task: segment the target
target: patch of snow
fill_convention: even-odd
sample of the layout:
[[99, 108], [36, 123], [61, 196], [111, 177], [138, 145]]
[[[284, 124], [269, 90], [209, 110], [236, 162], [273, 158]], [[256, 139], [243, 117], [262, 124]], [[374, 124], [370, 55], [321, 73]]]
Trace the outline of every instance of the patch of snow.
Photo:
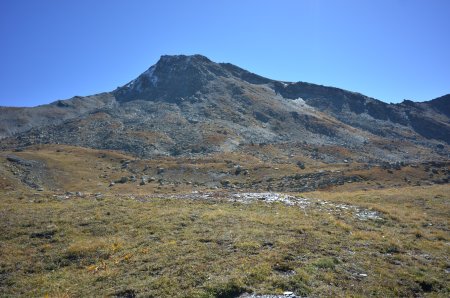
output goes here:
[[158, 82], [158, 78], [154, 73], [156, 66], [154, 65], [148, 69], [140, 75], [137, 79], [133, 80], [126, 85], [125, 86], [125, 87], [133, 89], [134, 91], [141, 92], [142, 90], [142, 78], [144, 77], [148, 78], [152, 85], [152, 86], [156, 86], [157, 82]]
[[171, 195], [167, 198], [176, 199], [212, 200], [223, 200], [248, 204], [256, 202], [262, 202], [270, 204], [279, 202], [289, 206], [294, 206], [302, 209], [306, 212], [307, 210], [324, 212], [328, 214], [336, 214], [340, 215], [347, 214], [352, 216], [361, 221], [374, 220], [383, 220], [381, 213], [358, 206], [354, 205], [339, 203], [335, 203], [328, 201], [312, 198], [297, 197], [295, 196], [273, 192], [242, 192], [238, 193], [216, 192], [208, 192], [204, 193], [196, 191], [195, 192], [184, 194]]
[[243, 294], [237, 298], [289, 298], [296, 298], [300, 296], [295, 295], [295, 293], [289, 291], [285, 291], [282, 295], [277, 295], [269, 294], [265, 295], [263, 294], [249, 294], [247, 293]]
[[366, 220], [370, 219], [373, 220], [382, 219], [379, 213], [378, 212], [365, 209], [361, 210], [358, 210], [356, 214], [356, 217], [361, 220]]
[[294, 111], [296, 110], [302, 113], [314, 116], [318, 113], [317, 112], [314, 107], [311, 106], [306, 103], [303, 99], [303, 98], [300, 97], [296, 99], [284, 99], [285, 103], [291, 106]]
[[245, 203], [253, 201], [262, 201], [270, 203], [277, 202], [281, 202], [287, 205], [296, 205], [297, 198], [288, 195], [276, 193], [268, 192], [265, 193], [237, 193], [232, 195], [232, 196], [236, 202], [237, 201]]
[[154, 73], [156, 67], [157, 66], [153, 65], [146, 71], [141, 75], [149, 78], [153, 85], [154, 86], [155, 86], [158, 80], [158, 78]]

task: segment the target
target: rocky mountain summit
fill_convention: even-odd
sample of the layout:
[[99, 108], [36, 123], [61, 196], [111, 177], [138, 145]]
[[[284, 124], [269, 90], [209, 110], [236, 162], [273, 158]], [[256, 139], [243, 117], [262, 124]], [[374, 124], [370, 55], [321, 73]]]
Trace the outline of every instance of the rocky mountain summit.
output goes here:
[[216, 63], [201, 55], [162, 56], [160, 60], [135, 79], [113, 91], [86, 97], [76, 97], [33, 108], [0, 108], [0, 134], [2, 148], [18, 148], [35, 144], [66, 144], [101, 149], [120, 150], [141, 157], [166, 156], [194, 156], [217, 152], [252, 151], [256, 154], [269, 156], [298, 154], [328, 162], [336, 162], [351, 158], [362, 162], [437, 159], [448, 159], [450, 139], [450, 94], [421, 104], [406, 100], [399, 104], [389, 104], [354, 92], [302, 82], [281, 82], [262, 77], [228, 63]]

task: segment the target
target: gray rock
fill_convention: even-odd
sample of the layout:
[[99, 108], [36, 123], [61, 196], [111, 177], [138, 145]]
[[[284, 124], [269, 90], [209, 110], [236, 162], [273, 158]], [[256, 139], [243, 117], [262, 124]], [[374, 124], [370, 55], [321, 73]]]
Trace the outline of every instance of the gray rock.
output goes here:
[[242, 169], [240, 165], [237, 165], [235, 168], [235, 175], [239, 175], [242, 171]]
[[305, 169], [305, 164], [303, 162], [299, 161], [298, 160], [297, 165], [300, 169]]
[[27, 160], [14, 155], [8, 155], [7, 158], [8, 161], [19, 164], [25, 166], [31, 166], [37, 162], [31, 160]]
[[140, 185], [144, 185], [148, 183], [149, 177], [145, 175], [141, 177]]
[[117, 183], [121, 183], [123, 184], [128, 182], [129, 180], [129, 178], [125, 176], [122, 177], [118, 180], [114, 181]]
[[229, 184], [232, 183], [228, 180], [223, 180], [220, 182], [223, 187], [227, 187], [231, 185]]

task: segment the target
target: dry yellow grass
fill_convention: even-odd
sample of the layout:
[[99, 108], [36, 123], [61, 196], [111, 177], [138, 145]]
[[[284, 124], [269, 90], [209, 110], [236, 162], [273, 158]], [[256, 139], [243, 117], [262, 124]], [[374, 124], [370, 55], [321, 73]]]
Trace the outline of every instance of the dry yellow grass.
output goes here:
[[[448, 185], [419, 186], [361, 190], [368, 181], [346, 185], [326, 191], [298, 194], [302, 196], [361, 206], [381, 212], [383, 219], [362, 221], [347, 213], [329, 213], [318, 208], [305, 211], [297, 207], [259, 202], [248, 204], [218, 200], [165, 199], [157, 198], [143, 200], [133, 199], [148, 194], [178, 192], [189, 192], [198, 189], [191, 185], [160, 185], [155, 182], [141, 187], [131, 183], [107, 187], [109, 181], [131, 173], [122, 168], [123, 160], [134, 160], [129, 156], [113, 152], [91, 150], [66, 146], [44, 146], [15, 154], [24, 158], [45, 161], [59, 190], [47, 188], [39, 193], [24, 185], [10, 171], [4, 158], [0, 163], [0, 282], [1, 297], [87, 297], [110, 296], [175, 297], [234, 297], [242, 292], [275, 293], [294, 291], [297, 295], [347, 297], [378, 297], [409, 296], [447, 297], [450, 293], [448, 273], [450, 249], [449, 223], [450, 201]], [[299, 171], [290, 163], [276, 165], [262, 162], [254, 157], [230, 153], [201, 159], [179, 159], [169, 158], [134, 162], [134, 166], [142, 171], [146, 165], [151, 176], [159, 166], [176, 173], [181, 170], [199, 175], [209, 170], [229, 170], [230, 161], [250, 169], [249, 181], [269, 175], [275, 177]], [[83, 191], [85, 196], [64, 196], [64, 191]], [[374, 179], [380, 174], [378, 169], [370, 175]]]

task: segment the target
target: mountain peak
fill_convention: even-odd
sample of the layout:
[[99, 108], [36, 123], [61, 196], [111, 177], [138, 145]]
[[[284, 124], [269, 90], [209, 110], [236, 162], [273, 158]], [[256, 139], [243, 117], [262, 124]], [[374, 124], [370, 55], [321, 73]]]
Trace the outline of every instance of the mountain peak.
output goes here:
[[195, 55], [162, 55], [157, 63], [157, 64], [162, 63], [192, 63], [190, 62], [196, 63], [200, 62], [207, 63], [211, 63], [212, 61], [206, 57], [202, 55], [198, 54], [193, 54]]
[[125, 85], [115, 90], [114, 93], [118, 101], [124, 102], [139, 99], [143, 100], [177, 102], [182, 98], [191, 96], [202, 89], [208, 82], [214, 79], [218, 76], [226, 76], [226, 72], [221, 65], [213, 62], [204, 56], [196, 54], [197, 55], [163, 55], [156, 64], [152, 66], [138, 77]]

